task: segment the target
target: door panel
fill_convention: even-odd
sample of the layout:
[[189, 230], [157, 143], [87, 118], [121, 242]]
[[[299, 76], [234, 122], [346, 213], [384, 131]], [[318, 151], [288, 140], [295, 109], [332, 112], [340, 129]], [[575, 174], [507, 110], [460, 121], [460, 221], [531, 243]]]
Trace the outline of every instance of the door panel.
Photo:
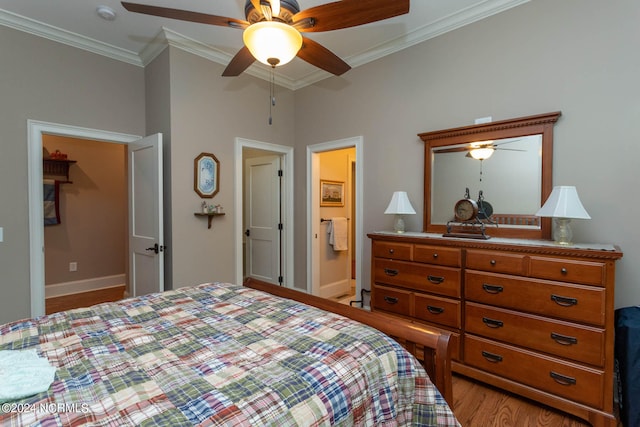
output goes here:
[[245, 161], [245, 203], [246, 255], [246, 275], [272, 283], [277, 284], [280, 274], [281, 238], [278, 226], [280, 222], [280, 205], [281, 201], [280, 188], [280, 178], [278, 174], [280, 167], [280, 156], [265, 156], [264, 157], [250, 158]]
[[164, 257], [163, 234], [162, 161], [162, 134], [156, 134], [141, 139], [128, 145], [129, 191], [129, 267], [130, 289], [132, 296], [164, 291]]

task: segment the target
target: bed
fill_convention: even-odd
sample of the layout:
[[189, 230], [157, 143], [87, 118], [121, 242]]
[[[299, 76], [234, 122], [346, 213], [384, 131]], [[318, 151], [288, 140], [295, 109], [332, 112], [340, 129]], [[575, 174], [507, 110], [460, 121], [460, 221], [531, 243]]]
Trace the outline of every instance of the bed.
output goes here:
[[[202, 425], [223, 426], [418, 425], [459, 426], [445, 398], [452, 399], [447, 332], [427, 329], [261, 282], [247, 281], [244, 286], [215, 282], [14, 322], [0, 326], [0, 351], [34, 350], [56, 368], [55, 377], [47, 391], [3, 402], [0, 411], [0, 425], [88, 425], [105, 426], [146, 425], [179, 426]], [[377, 331], [376, 327], [397, 338], [398, 342]], [[419, 354], [421, 362], [406, 350]], [[423, 365], [431, 372], [432, 382]]]

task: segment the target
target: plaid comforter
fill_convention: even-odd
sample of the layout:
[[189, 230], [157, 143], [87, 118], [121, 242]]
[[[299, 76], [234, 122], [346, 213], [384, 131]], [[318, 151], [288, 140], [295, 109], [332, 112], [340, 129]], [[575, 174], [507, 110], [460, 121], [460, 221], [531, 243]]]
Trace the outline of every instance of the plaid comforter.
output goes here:
[[113, 426], [136, 425], [182, 426], [193, 425], [233, 426], [349, 426], [353, 425], [400, 426], [458, 425], [449, 408], [418, 362], [391, 339], [371, 328], [334, 314], [237, 285], [210, 283], [51, 315], [0, 325], [0, 350], [35, 348], [57, 368], [55, 379], [48, 391], [3, 405], [0, 414], [1, 425], [78, 425]]

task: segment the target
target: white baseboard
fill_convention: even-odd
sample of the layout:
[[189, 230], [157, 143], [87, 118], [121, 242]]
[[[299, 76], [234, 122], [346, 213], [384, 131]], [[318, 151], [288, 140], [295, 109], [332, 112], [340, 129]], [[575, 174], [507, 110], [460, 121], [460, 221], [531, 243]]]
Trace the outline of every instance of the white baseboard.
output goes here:
[[351, 287], [351, 279], [344, 279], [331, 283], [320, 286], [320, 296], [324, 298], [332, 298], [347, 294], [349, 294]]
[[75, 281], [53, 284], [45, 286], [45, 298], [49, 298], [86, 292], [119, 286], [126, 286], [126, 278], [125, 274], [120, 274], [118, 275], [106, 276]]

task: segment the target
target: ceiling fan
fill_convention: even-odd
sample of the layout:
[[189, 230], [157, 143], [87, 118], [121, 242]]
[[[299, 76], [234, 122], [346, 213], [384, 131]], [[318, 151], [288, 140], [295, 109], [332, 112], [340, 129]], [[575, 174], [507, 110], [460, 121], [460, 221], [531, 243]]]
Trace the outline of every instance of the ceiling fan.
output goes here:
[[441, 153], [462, 152], [466, 151], [466, 157], [471, 157], [478, 160], [486, 160], [492, 155], [495, 150], [518, 151], [527, 151], [522, 149], [514, 149], [502, 147], [504, 145], [518, 141], [520, 138], [515, 139], [505, 140], [495, 144], [494, 141], [480, 141], [453, 147], [441, 149], [442, 150], [434, 149], [434, 152]]
[[[300, 34], [306, 32], [323, 32], [358, 26], [408, 13], [410, 0], [347, 0], [337, 1], [301, 10], [296, 0], [247, 0], [245, 6], [245, 20], [219, 16], [196, 12], [127, 2], [121, 2], [125, 9], [132, 12], [218, 26], [222, 26], [244, 30], [243, 38], [245, 45], [232, 59], [223, 72], [222, 76], [237, 76], [249, 67], [256, 59], [274, 68], [288, 62], [296, 56], [311, 64], [335, 75], [341, 75], [351, 68], [347, 63], [322, 45]], [[270, 52], [271, 47], [276, 51]], [[272, 36], [276, 38], [271, 41]]]

